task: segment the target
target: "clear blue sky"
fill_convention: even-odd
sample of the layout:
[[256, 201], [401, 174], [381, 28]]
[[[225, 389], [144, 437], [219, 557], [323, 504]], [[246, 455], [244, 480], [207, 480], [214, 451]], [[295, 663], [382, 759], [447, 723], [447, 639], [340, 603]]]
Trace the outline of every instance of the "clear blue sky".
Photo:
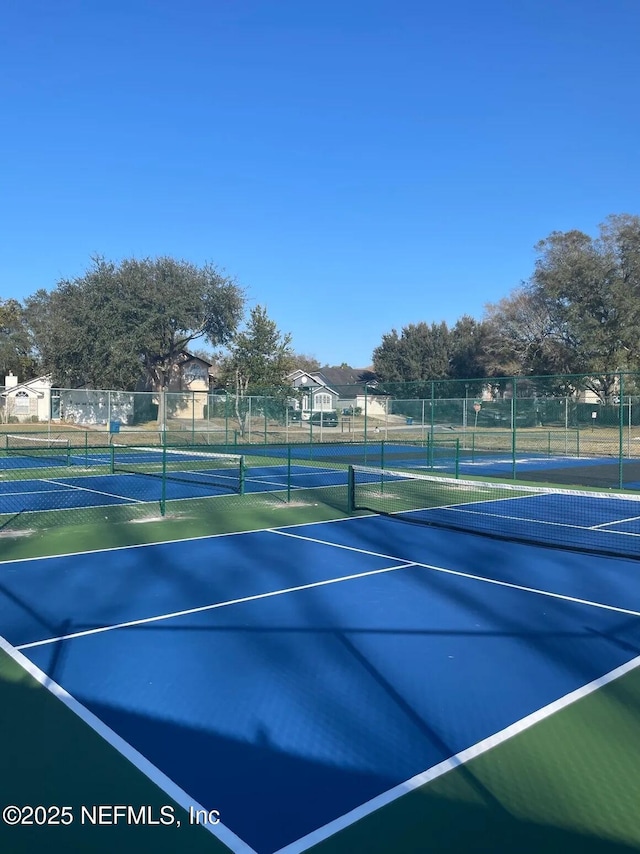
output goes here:
[[282, 331], [292, 333], [294, 349], [325, 362], [367, 366], [384, 333], [417, 321], [454, 321], [465, 312], [481, 318], [485, 304], [505, 296], [533, 271], [534, 244], [553, 230], [579, 228], [591, 234], [609, 213], [640, 213], [640, 3], [628, 0], [310, 0], [4, 0], [0, 25], [0, 87], [3, 131], [0, 135], [0, 297], [20, 297], [83, 273], [93, 253], [112, 259], [165, 255], [218, 265], [247, 288], [251, 304], [263, 304]]

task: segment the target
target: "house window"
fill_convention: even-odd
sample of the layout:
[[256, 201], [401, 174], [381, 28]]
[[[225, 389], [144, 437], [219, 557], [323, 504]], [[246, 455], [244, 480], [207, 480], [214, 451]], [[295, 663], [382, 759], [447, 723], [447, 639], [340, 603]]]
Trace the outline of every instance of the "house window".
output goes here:
[[24, 391], [18, 391], [15, 396], [15, 404], [14, 409], [17, 414], [28, 414], [30, 407], [30, 402], [29, 395]]
[[322, 411], [332, 408], [332, 402], [331, 395], [324, 393], [320, 393], [315, 396], [315, 404], [318, 409]]

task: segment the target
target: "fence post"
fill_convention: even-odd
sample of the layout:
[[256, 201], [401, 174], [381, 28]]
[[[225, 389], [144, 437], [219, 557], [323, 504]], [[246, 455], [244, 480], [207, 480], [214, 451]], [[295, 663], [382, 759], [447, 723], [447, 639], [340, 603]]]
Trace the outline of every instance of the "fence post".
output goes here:
[[364, 388], [364, 464], [367, 465], [367, 452], [368, 430], [368, 386], [365, 381]]
[[430, 440], [432, 446], [434, 442], [435, 424], [435, 382], [431, 380], [431, 402], [430, 425]]
[[511, 408], [512, 430], [512, 477], [515, 481], [517, 477], [517, 443], [516, 424], [517, 406], [516, 402], [517, 396], [517, 380], [514, 376], [513, 381], [512, 404]]
[[624, 374], [620, 371], [619, 380], [619, 449], [618, 454], [619, 458], [618, 473], [619, 487], [621, 490], [624, 486]]
[[164, 516], [166, 512], [166, 483], [167, 479], [166, 464], [166, 443], [162, 449], [162, 472], [161, 489], [160, 510], [161, 516]]

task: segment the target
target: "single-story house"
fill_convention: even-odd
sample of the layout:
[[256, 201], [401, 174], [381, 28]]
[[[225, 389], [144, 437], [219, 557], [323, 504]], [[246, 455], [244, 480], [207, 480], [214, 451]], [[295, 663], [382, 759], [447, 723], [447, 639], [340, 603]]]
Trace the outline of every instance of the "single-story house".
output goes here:
[[387, 414], [388, 395], [377, 392], [375, 380], [362, 381], [359, 377], [363, 374], [362, 370], [346, 368], [322, 368], [316, 371], [305, 371], [300, 369], [292, 372], [287, 378], [292, 385], [302, 393], [300, 401], [295, 401], [302, 413], [302, 418], [309, 418], [312, 413], [335, 410], [341, 415], [363, 414], [366, 410], [368, 416], [383, 417]]
[[45, 375], [20, 383], [18, 378], [10, 371], [4, 380], [4, 389], [0, 394], [0, 418], [7, 423], [13, 421], [19, 422], [38, 421], [46, 422], [50, 419], [51, 396], [51, 375]]

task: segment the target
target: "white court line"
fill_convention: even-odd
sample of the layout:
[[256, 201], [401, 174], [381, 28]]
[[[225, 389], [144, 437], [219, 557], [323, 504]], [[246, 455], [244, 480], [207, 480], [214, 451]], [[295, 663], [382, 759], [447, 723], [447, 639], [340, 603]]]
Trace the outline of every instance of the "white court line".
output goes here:
[[[277, 487], [279, 491], [285, 491], [287, 488], [287, 482], [267, 480], [267, 475], [260, 477], [247, 477], [245, 482], [263, 486], [270, 486]], [[346, 486], [346, 480], [341, 480], [331, 484], [325, 484], [306, 486], [291, 483], [291, 488], [298, 490], [319, 489], [340, 486]]]
[[38, 490], [33, 490], [14, 492], [0, 492], [0, 499], [7, 497], [22, 496], [39, 494], [56, 495], [57, 493], [61, 493], [66, 492], [66, 489], [43, 490], [42, 489]]
[[[308, 849], [312, 845], [335, 834], [340, 830], [363, 818], [407, 793], [482, 754], [501, 743], [527, 729], [536, 723], [614, 680], [636, 668], [640, 663], [640, 656], [575, 691], [570, 693], [504, 729], [432, 767], [393, 788], [319, 829], [280, 850], [277, 854], [297, 854]], [[639, 616], [636, 612], [629, 612], [609, 606], [589, 602], [533, 589], [525, 588], [519, 586], [458, 572], [424, 564], [411, 563], [403, 566], [395, 567], [365, 573], [361, 575], [369, 575], [417, 565], [423, 567], [458, 575], [466, 576], [472, 579], [494, 583], [499, 583], [505, 586], [537, 593], [584, 604], [589, 604]], [[36, 676], [46, 687], [53, 686], [53, 693], [61, 699], [77, 714], [83, 715], [77, 711], [83, 708], [61, 688], [54, 683], [44, 674], [18, 653], [9, 651], [9, 654], [31, 672], [37, 671], [40, 677]], [[111, 741], [110, 735], [111, 731], [89, 712], [87, 722], [129, 759], [136, 751], [114, 733], [115, 743]], [[378, 553], [293, 534], [288, 531], [281, 531], [277, 529], [268, 529], [270, 532], [285, 536], [291, 536], [310, 541], [371, 555], [377, 555]], [[153, 780], [163, 787], [168, 794], [181, 804], [188, 803], [176, 796], [175, 791], [184, 794], [169, 779], [167, 784], [162, 782], [163, 774], [157, 771], [158, 780], [143, 767], [143, 772]], [[235, 852], [249, 854], [253, 851], [238, 840], [235, 844], [229, 842], [224, 836], [219, 837]], [[337, 520], [326, 520], [314, 523], [303, 522], [296, 525], [286, 525], [287, 528], [302, 527], [313, 527], [337, 521], [353, 521], [353, 519], [345, 518]], [[168, 542], [187, 542], [193, 540], [244, 535], [236, 533], [215, 534], [196, 538], [185, 538], [181, 540]], [[147, 547], [147, 543], [131, 546], [117, 547], [112, 550]], [[276, 595], [283, 591], [274, 591], [273, 593], [260, 595], [255, 597], [247, 597], [247, 599], [259, 598]], [[261, 532], [265, 529], [257, 529], [246, 533], [256, 533]], [[105, 550], [93, 550], [85, 553], [98, 553]], [[142, 764], [151, 765], [142, 756]], [[221, 603], [213, 607], [221, 607], [226, 604], [234, 603]], [[319, 584], [330, 584], [335, 580], [330, 580]], [[119, 742], [123, 742], [124, 750], [120, 748]], [[48, 557], [40, 559], [51, 559], [56, 556]], [[70, 700], [65, 701], [65, 694]], [[316, 584], [303, 586], [320, 586]], [[68, 556], [76, 556], [75, 552]], [[355, 517], [361, 519], [370, 517]], [[221, 833], [226, 830], [221, 827]], [[384, 555], [380, 557], [390, 557]], [[29, 559], [19, 559], [21, 561]], [[131, 759], [136, 764], [135, 759]]]
[[635, 617], [640, 617], [640, 611], [629, 609], [535, 588], [416, 561], [407, 561], [400, 557], [330, 542], [275, 529], [269, 529], [270, 533], [384, 559], [399, 562], [393, 566], [295, 586], [192, 608], [85, 630], [16, 646], [16, 649], [23, 650], [124, 628], [128, 628], [214, 610], [230, 606], [338, 583], [412, 567], [427, 569], [445, 574], [556, 599]]
[[[616, 520], [594, 526], [585, 526], [521, 516], [513, 516], [502, 513], [492, 513], [482, 510], [472, 509], [485, 503], [514, 502], [522, 499], [545, 498], [545, 494], [541, 493], [537, 495], [518, 496], [490, 499], [484, 502], [476, 500], [432, 507], [425, 507], [412, 510], [398, 510], [389, 515], [400, 517], [421, 513], [426, 513], [438, 511], [458, 511], [466, 514], [541, 525], [553, 526], [582, 532], [595, 531], [604, 526], [619, 524], [625, 521], [633, 521], [639, 517], [631, 517], [625, 520]], [[639, 537], [640, 533], [627, 531], [607, 530], [606, 533], [622, 536]], [[561, 548], [561, 544], [549, 543], [551, 547]], [[473, 534], [481, 533], [469, 529], [468, 533]], [[532, 540], [532, 546], [537, 544]]]
[[[315, 469], [311, 468], [306, 471], [291, 472], [291, 478], [315, 476], [318, 475], [342, 475], [346, 482], [346, 478], [347, 472], [333, 469]], [[247, 480], [260, 482], [261, 478], [267, 478], [275, 476], [288, 477], [287, 471], [277, 472], [266, 472], [262, 474], [251, 474], [249, 469], [247, 476]]]
[[[5, 640], [0, 635], [0, 649], [50, 693], [150, 780], [187, 812], [192, 808], [197, 811], [205, 809], [172, 780], [82, 704]], [[203, 826], [224, 844], [235, 854], [257, 854], [252, 849], [223, 824], [214, 825], [207, 823]]]
[[[604, 528], [609, 526], [632, 522], [640, 520], [640, 516], [637, 515], [635, 516], [622, 519], [618, 519], [596, 525], [591, 526], [586, 530], [596, 530], [600, 528]], [[612, 531], [609, 533], [630, 533], [628, 532], [620, 532]], [[638, 534], [633, 534], [636, 536]]]
[[[441, 573], [478, 581], [560, 600], [632, 616], [640, 617], [640, 611], [628, 609], [545, 590], [526, 586], [452, 569], [415, 561], [412, 564], [417, 567], [429, 569]], [[295, 538], [325, 545], [330, 545], [336, 548], [396, 561], [404, 560], [400, 557], [388, 555], [341, 544], [326, 541], [291, 533], [287, 531], [275, 529], [270, 529], [272, 533], [282, 536]]]
[[23, 650], [115, 630], [125, 628], [129, 628], [170, 619], [214, 610], [234, 605], [273, 597], [285, 594], [329, 585], [368, 576], [380, 574], [416, 566], [413, 562], [393, 566], [310, 583], [248, 596], [160, 615], [104, 626], [25, 644], [16, 645], [16, 649]]
[[530, 728], [540, 722], [632, 671], [640, 666], [640, 655], [587, 684], [569, 693], [492, 735], [480, 741], [368, 801], [329, 823], [279, 850], [274, 854], [300, 854], [344, 829], [422, 786], [467, 763]]
[[[169, 546], [176, 544], [229, 537], [242, 536], [261, 533], [271, 532], [277, 529], [258, 528], [241, 531], [235, 531], [158, 541], [150, 543], [146, 542], [120, 546], [114, 546], [106, 548], [90, 549], [74, 552], [65, 552], [59, 554], [10, 559], [0, 562], [0, 568], [13, 564], [46, 561], [112, 552]], [[354, 517], [349, 516], [312, 522], [288, 523], [282, 527], [288, 528], [306, 527], [345, 522], [352, 522], [357, 519], [367, 519], [377, 517], [375, 512]], [[60, 512], [68, 512], [78, 508], [59, 508]], [[105, 507], [113, 507], [113, 505], [98, 505]], [[46, 512], [44, 511], [29, 511], [33, 512]], [[181, 500], [193, 500], [191, 499], [177, 499]]]
[[[484, 511], [471, 509], [465, 509], [471, 507], [470, 503], [463, 505], [450, 505], [432, 508], [426, 508], [427, 513], [429, 509], [438, 510], [449, 510], [461, 512], [470, 515], [501, 519], [512, 521], [530, 523], [536, 525], [543, 525], [562, 528], [579, 531], [584, 531], [596, 530], [603, 526], [584, 526], [535, 518], [515, 516], [499, 513], [492, 513]], [[640, 535], [638, 533], [623, 531], [608, 531], [607, 533], [636, 537]], [[414, 512], [425, 512], [423, 511], [400, 511], [400, 515], [407, 515]], [[607, 525], [618, 524], [623, 521], [631, 521], [629, 520], [617, 520], [614, 522], [603, 523]], [[499, 499], [511, 501], [515, 499]]]
[[69, 489], [82, 491], [107, 497], [114, 497], [134, 503], [148, 503], [138, 499], [122, 496], [112, 492], [108, 492], [75, 485], [67, 484], [51, 479], [44, 479], [43, 477], [42, 482], [48, 483], [64, 487]]

